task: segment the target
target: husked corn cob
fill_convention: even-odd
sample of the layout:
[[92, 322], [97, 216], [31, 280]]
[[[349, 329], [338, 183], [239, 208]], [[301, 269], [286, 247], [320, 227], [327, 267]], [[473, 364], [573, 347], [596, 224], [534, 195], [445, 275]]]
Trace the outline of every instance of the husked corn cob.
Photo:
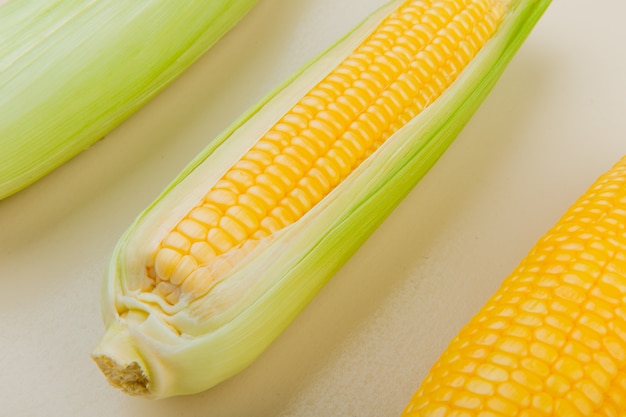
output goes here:
[[255, 4], [255, 0], [172, 1], [164, 0], [104, 0], [94, 1], [72, 0], [22, 0], [0, 1], [0, 200], [29, 185], [102, 138], [160, 91], [194, 62], [246, 13]]
[[154, 256], [147, 261], [146, 288], [155, 291], [174, 304], [183, 295], [195, 297], [205, 294], [218, 277], [261, 242], [299, 219], [318, 203], [388, 138], [443, 93], [495, 31], [506, 7], [500, 1], [478, 0], [466, 4], [452, 1], [428, 2], [422, 1], [406, 2], [386, 18], [363, 43], [289, 110], [217, 181], [199, 203], [186, 214], [162, 240]]
[[135, 223], [117, 247], [106, 283], [104, 304], [108, 330], [93, 357], [111, 382], [128, 392], [159, 397], [204, 390], [244, 368], [279, 334], [338, 267], [348, 258], [437, 159], [471, 115], [548, 3], [544, 1], [458, 0], [428, 1], [392, 1], [277, 91], [206, 149]]
[[623, 308], [626, 295], [626, 156], [589, 188], [536, 245], [477, 314], [451, 342], [405, 409], [403, 416], [508, 416], [622, 416], [626, 407], [626, 315]]

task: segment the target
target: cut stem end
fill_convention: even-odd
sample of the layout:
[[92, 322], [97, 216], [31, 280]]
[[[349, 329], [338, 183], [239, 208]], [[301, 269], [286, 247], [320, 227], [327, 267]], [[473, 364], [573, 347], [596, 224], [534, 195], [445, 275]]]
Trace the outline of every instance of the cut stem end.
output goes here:
[[136, 361], [129, 364], [122, 364], [118, 363], [109, 357], [104, 355], [94, 355], [92, 358], [111, 385], [121, 390], [128, 395], [137, 396], [145, 396], [149, 395], [148, 385], [150, 380], [144, 373], [140, 365]]

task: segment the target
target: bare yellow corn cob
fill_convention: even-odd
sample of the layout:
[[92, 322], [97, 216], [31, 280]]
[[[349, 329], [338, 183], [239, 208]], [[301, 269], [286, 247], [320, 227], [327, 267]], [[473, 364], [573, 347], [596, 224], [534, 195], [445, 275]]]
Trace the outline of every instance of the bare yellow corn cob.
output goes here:
[[479, 312], [452, 341], [405, 409], [403, 416], [493, 417], [534, 416], [623, 416], [626, 411], [626, 314], [624, 302], [626, 298], [626, 157], [624, 157], [583, 195], [536, 245]]
[[437, 160], [471, 116], [547, 6], [550, 0], [393, 0], [375, 13], [213, 141], [136, 220], [119, 242], [108, 269], [103, 292], [103, 310], [107, 331], [92, 356], [110, 382], [128, 393], [158, 398], [196, 392], [217, 384], [248, 366], [280, 333]]

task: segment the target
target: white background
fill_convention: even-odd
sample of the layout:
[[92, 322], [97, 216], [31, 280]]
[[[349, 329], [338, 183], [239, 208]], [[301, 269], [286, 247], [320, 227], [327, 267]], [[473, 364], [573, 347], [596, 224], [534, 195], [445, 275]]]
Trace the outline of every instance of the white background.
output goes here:
[[538, 239], [595, 179], [626, 153], [626, 58], [624, 52], [626, 3], [620, 0], [555, 0], [470, 123], [435, 167], [285, 332], [252, 366], [237, 376], [202, 394], [156, 402], [128, 397], [108, 385], [88, 356], [103, 332], [99, 309], [99, 290], [103, 271], [116, 241], [133, 219], [210, 140], [275, 86], [380, 5], [385, 0], [262, 0], [249, 14], [182, 77], [103, 140], [34, 185], [0, 203], [0, 414], [14, 417], [65, 416], [180, 416], [222, 416], [397, 416], [444, 347]]

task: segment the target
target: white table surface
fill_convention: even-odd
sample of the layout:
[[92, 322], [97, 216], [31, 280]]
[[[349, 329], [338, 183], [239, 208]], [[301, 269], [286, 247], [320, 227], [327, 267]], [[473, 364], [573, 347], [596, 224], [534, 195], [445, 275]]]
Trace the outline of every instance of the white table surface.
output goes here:
[[444, 347], [541, 236], [594, 179], [626, 153], [626, 24], [626, 3], [620, 0], [555, 0], [481, 108], [437, 165], [283, 334], [252, 366], [237, 376], [202, 394], [159, 401], [130, 398], [110, 387], [88, 356], [103, 331], [99, 309], [99, 290], [103, 272], [115, 242], [132, 220], [210, 139], [304, 63], [322, 50], [386, 0], [261, 0], [249, 15], [176, 82], [103, 140], [29, 188], [0, 203], [0, 414], [13, 417], [248, 416], [397, 416]]

